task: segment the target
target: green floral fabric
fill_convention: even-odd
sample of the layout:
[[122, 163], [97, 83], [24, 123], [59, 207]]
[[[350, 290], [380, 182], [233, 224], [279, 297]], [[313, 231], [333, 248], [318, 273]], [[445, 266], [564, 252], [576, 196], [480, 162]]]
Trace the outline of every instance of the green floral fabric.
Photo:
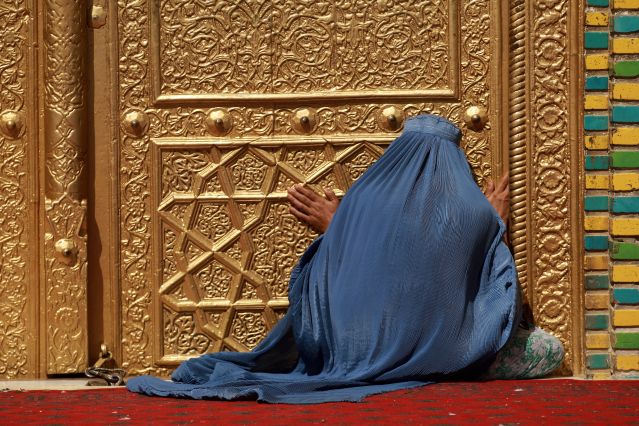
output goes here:
[[506, 344], [498, 353], [495, 359], [486, 372], [482, 375], [481, 379], [526, 379], [543, 377], [554, 371], [560, 364], [564, 356], [564, 349], [559, 339], [537, 327], [520, 325]]

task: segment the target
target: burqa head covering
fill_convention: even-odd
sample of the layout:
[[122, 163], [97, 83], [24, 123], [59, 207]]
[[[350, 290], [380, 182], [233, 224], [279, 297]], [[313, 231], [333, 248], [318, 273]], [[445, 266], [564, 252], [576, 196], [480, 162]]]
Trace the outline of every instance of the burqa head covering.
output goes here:
[[504, 225], [476, 184], [459, 143], [461, 132], [453, 123], [433, 115], [421, 115], [406, 121], [403, 132], [346, 193], [325, 234], [311, 244], [292, 272], [289, 287], [290, 306], [286, 315], [254, 351], [246, 353], [212, 353], [186, 361], [175, 371], [171, 383], [148, 377], [130, 379], [129, 390], [153, 395], [229, 399], [250, 397], [269, 402], [310, 403], [333, 401], [355, 401], [374, 393], [423, 385], [455, 373], [476, 371], [504, 345], [518, 321], [519, 296], [514, 261], [503, 241]]

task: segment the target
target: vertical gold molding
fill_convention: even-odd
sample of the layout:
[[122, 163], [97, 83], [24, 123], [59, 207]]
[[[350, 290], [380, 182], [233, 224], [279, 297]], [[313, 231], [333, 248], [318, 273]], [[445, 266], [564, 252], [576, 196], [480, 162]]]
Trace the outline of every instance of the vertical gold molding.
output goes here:
[[527, 82], [527, 47], [526, 0], [516, 0], [510, 5], [509, 16], [509, 75], [508, 108], [509, 168], [511, 199], [511, 217], [510, 238], [512, 245], [520, 283], [525, 301], [530, 299], [528, 280], [528, 220], [528, 169], [527, 165], [528, 155], [528, 125], [527, 94], [529, 89]]
[[572, 365], [572, 375], [583, 375], [585, 371], [585, 359], [584, 338], [585, 334], [584, 313], [584, 253], [583, 248], [584, 234], [582, 226], [583, 222], [584, 208], [583, 202], [584, 198], [583, 182], [584, 170], [584, 151], [582, 147], [583, 136], [583, 102], [582, 91], [585, 75], [584, 64], [582, 58], [583, 47], [584, 9], [584, 2], [580, 0], [571, 0], [568, 18], [568, 31], [570, 35], [568, 49], [569, 56], [570, 86], [569, 97], [570, 101], [568, 114], [570, 118], [569, 129], [570, 135], [569, 139], [571, 152], [571, 190], [570, 205], [571, 211], [569, 216], [572, 241], [571, 247], [572, 267], [571, 274], [573, 307], [572, 312], [572, 335], [571, 341], [573, 354]]
[[90, 285], [88, 292], [89, 362], [99, 358], [100, 344], [105, 343], [114, 356], [116, 364], [120, 365], [120, 314], [118, 269], [119, 239], [117, 233], [117, 213], [120, 204], [113, 202], [120, 198], [117, 192], [118, 156], [117, 129], [119, 125], [117, 109], [118, 97], [117, 75], [113, 67], [113, 61], [117, 61], [117, 5], [106, 0], [93, 0], [93, 6], [103, 7], [100, 16], [105, 19], [104, 25], [99, 27], [91, 24], [89, 31], [89, 59], [92, 64], [87, 70], [88, 79], [91, 83], [88, 93], [89, 115], [93, 119], [89, 135], [88, 158], [88, 221], [87, 232], [90, 237], [88, 241], [88, 281]]
[[0, 379], [15, 379], [32, 378], [37, 375], [37, 272], [36, 215], [29, 203], [34, 197], [37, 167], [35, 168], [37, 131], [34, 94], [36, 86], [34, 53], [36, 21], [33, 17], [34, 7], [33, 1], [24, 0], [15, 2], [0, 2], [0, 192]]
[[57, 374], [78, 372], [84, 369], [87, 363], [86, 260], [86, 207], [87, 203], [86, 160], [87, 121], [86, 82], [86, 9], [84, 0], [47, 0], [44, 13], [44, 72], [45, 84], [44, 107], [45, 131], [45, 249], [46, 311], [45, 315], [47, 344], [46, 369], [48, 374]]
[[[152, 334], [152, 285], [154, 278], [148, 259], [151, 245], [151, 219], [149, 172], [147, 163], [149, 140], [148, 136], [137, 137], [135, 133], [131, 136], [120, 129], [119, 142], [119, 187], [118, 191], [121, 208], [119, 212], [120, 239], [119, 252], [121, 308], [121, 364], [129, 374], [142, 374], [155, 372], [152, 357], [154, 340]], [[149, 13], [147, 1], [141, 0], [134, 3], [119, 0], [112, 13], [117, 13], [117, 24], [114, 29], [118, 46], [114, 68], [118, 86], [118, 109], [122, 117], [131, 112], [143, 111], [148, 107], [150, 89], [148, 73], [149, 61]]]

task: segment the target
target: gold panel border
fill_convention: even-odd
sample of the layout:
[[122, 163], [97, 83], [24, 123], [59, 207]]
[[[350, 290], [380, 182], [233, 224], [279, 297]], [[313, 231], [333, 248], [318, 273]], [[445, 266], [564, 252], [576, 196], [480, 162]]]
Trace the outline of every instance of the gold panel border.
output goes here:
[[525, 301], [537, 324], [560, 338], [567, 351], [561, 374], [581, 374], [584, 368], [583, 333], [583, 281], [581, 263], [581, 220], [582, 196], [580, 188], [582, 161], [579, 148], [580, 124], [579, 91], [581, 74], [580, 51], [580, 4], [578, 0], [557, 0], [550, 2], [535, 3], [530, 0], [517, 0], [511, 3], [508, 13], [509, 41], [507, 48], [509, 53], [508, 70], [510, 88], [507, 101], [508, 109], [509, 164], [512, 208], [510, 237]]

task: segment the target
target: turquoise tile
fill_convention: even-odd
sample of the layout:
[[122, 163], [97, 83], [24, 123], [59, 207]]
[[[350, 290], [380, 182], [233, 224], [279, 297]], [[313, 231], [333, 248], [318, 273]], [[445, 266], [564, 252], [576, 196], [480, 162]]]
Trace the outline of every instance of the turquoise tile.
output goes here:
[[599, 7], [607, 7], [609, 4], [609, 0], [587, 0], [587, 4], [588, 6]]
[[615, 288], [613, 291], [613, 295], [614, 299], [617, 303], [624, 304], [639, 304], [639, 289], [635, 288]]
[[590, 76], [586, 78], [585, 89], [589, 91], [603, 91], [608, 90], [609, 78], [606, 76]]
[[615, 32], [620, 33], [627, 33], [639, 31], [639, 16], [624, 15], [622, 16], [614, 16], [614, 23], [613, 27]]
[[604, 369], [609, 368], [609, 358], [608, 354], [591, 354], [587, 356], [587, 367], [590, 369]]
[[587, 155], [585, 159], [585, 170], [607, 170], [609, 167], [609, 157], [606, 155]]
[[617, 213], [639, 213], [639, 197], [614, 197], [612, 201], [611, 206], [612, 212]]
[[605, 275], [585, 275], [585, 285], [586, 289], [591, 290], [608, 289], [610, 285], [609, 282], [609, 277], [606, 273]]
[[584, 206], [586, 211], [607, 211], [608, 209], [609, 200], [608, 196], [585, 196], [584, 199]]
[[609, 317], [607, 313], [605, 314], [586, 314], [585, 319], [585, 328], [588, 330], [603, 330], [608, 329], [609, 321]]
[[584, 45], [586, 49], [608, 49], [609, 32], [593, 31], [587, 31], [585, 34]]
[[585, 115], [584, 118], [584, 129], [589, 131], [593, 131], [608, 130], [608, 115]]
[[632, 123], [639, 123], [639, 106], [626, 106], [628, 105], [620, 106], [613, 106], [612, 119], [613, 122]]
[[606, 236], [592, 235], [588, 235], [584, 237], [584, 246], [585, 250], [592, 251], [599, 251], [608, 250], [608, 237]]

